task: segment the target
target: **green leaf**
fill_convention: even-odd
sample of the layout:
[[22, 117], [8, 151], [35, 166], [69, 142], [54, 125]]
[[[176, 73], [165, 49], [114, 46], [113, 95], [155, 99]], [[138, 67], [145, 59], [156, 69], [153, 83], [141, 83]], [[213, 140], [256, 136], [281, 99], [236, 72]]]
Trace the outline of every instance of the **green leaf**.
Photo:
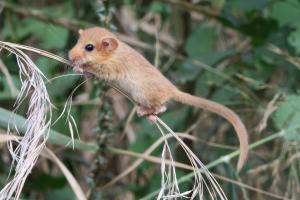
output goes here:
[[28, 190], [28, 191], [32, 190], [45, 191], [51, 189], [60, 189], [64, 187], [65, 186], [67, 182], [65, 177], [63, 176], [53, 176], [36, 171], [35, 174], [32, 175], [30, 181], [28, 181], [25, 185], [25, 186], [24, 190]]
[[55, 189], [48, 192], [47, 193], [47, 198], [45, 199], [49, 200], [58, 199], [56, 200], [63, 199], [76, 199], [76, 198], [73, 191], [72, 191], [70, 187], [66, 186], [65, 188], [61, 189], [56, 189], [55, 191]]
[[60, 96], [64, 96], [66, 92], [72, 88], [75, 88], [76, 86], [75, 84], [78, 79], [82, 78], [82, 76], [75, 76], [71, 75], [66, 77], [65, 76], [61, 78], [56, 79], [49, 84], [48, 88], [49, 95], [52, 97]]
[[277, 1], [277, 2], [273, 4], [271, 11], [271, 16], [278, 21], [281, 27], [288, 26], [294, 29], [294, 31], [292, 31], [288, 37], [288, 41], [290, 45], [294, 47], [297, 53], [300, 54], [300, 27], [299, 23], [300, 15], [300, 2], [296, 0], [287, 0], [285, 1]]
[[166, 5], [159, 2], [153, 2], [151, 5], [149, 10], [150, 10], [156, 13], [162, 13], [166, 12], [167, 8], [167, 7]]
[[300, 5], [299, 1], [295, 0], [287, 0], [285, 1], [276, 1], [276, 3], [274, 3], [271, 9], [271, 17], [272, 17], [278, 21], [280, 26], [290, 25], [299, 23], [300, 11]]
[[224, 6], [226, 2], [226, 0], [211, 0], [211, 2], [214, 8], [215, 7], [219, 9], [222, 9]]
[[44, 75], [45, 77], [49, 79], [51, 76], [51, 70], [53, 70], [53, 65], [54, 67], [57, 62], [56, 62], [45, 57], [38, 57], [35, 62], [35, 63]]
[[68, 34], [68, 30], [62, 27], [57, 26], [48, 24], [43, 22], [32, 19], [25, 19], [23, 23], [24, 28], [23, 29], [22, 34], [30, 34], [34, 35], [36, 39], [38, 39], [41, 43], [41, 47], [44, 49], [60, 49], [64, 47], [65, 47], [67, 40]]
[[189, 56], [194, 58], [203, 55], [211, 53], [213, 50], [213, 48], [216, 37], [215, 29], [206, 25], [202, 25], [198, 27], [197, 27], [188, 38], [186, 44], [185, 49]]
[[297, 25], [296, 28], [297, 26], [296, 30], [291, 33], [288, 38], [288, 43], [295, 48], [295, 49], [298, 55], [299, 53], [300, 55], [300, 26], [298, 23]]
[[195, 79], [198, 75], [200, 71], [200, 68], [195, 67], [192, 63], [187, 60], [187, 61], [182, 64], [175, 72], [176, 73], [176, 77], [178, 77], [178, 82], [182, 84]]
[[[278, 129], [288, 129], [299, 126], [300, 122], [300, 95], [290, 95], [285, 98], [285, 99], [279, 106], [273, 116], [273, 120], [275, 125]], [[284, 136], [287, 140], [295, 140], [300, 141], [300, 134], [299, 130], [294, 130], [296, 131], [292, 131]]]
[[[0, 100], [15, 99], [16, 96], [13, 95], [5, 77], [1, 76], [0, 77]], [[19, 88], [20, 84], [21, 84], [18, 76], [12, 75], [11, 76], [12, 80], [14, 84], [17, 87], [15, 88]]]
[[0, 77], [0, 100], [9, 99], [13, 98], [12, 97], [12, 95], [9, 87], [7, 83], [5, 78], [1, 76]]

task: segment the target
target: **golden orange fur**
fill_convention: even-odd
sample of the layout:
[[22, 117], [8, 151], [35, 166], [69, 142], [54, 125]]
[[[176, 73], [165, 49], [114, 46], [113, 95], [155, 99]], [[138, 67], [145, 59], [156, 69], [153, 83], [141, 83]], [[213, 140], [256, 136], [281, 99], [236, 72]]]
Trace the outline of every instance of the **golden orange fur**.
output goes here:
[[[72, 62], [75, 69], [79, 69], [93, 74], [99, 78], [107, 81], [118, 88], [132, 99], [138, 104], [141, 115], [150, 115], [157, 114], [164, 111], [163, 107], [166, 102], [170, 100], [174, 100], [186, 104], [205, 109], [220, 115], [227, 119], [234, 127], [239, 139], [241, 152], [238, 164], [238, 170], [241, 169], [246, 160], [248, 151], [248, 140], [246, 128], [238, 116], [233, 111], [226, 107], [215, 102], [185, 93], [179, 90], [150, 63], [139, 53], [125, 43], [119, 40], [116, 35], [103, 28], [96, 27], [78, 31], [80, 36], [76, 45], [69, 51], [69, 57]], [[89, 52], [85, 48], [87, 44], [93, 45], [94, 49]]]

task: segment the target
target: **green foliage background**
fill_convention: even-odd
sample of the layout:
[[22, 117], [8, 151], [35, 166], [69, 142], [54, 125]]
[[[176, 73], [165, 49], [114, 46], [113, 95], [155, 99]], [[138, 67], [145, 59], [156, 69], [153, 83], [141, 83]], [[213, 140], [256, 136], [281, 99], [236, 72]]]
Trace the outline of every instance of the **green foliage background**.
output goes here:
[[[299, 199], [300, 193], [299, 155], [300, 99], [299, 91], [300, 72], [300, 0], [166, 0], [149, 1], [145, 0], [101, 1], [67, 0], [63, 1], [55, 0], [32, 1], [20, 0], [0, 0], [0, 40], [27, 45], [43, 49], [64, 57], [77, 40], [77, 29], [94, 26], [103, 26], [122, 34], [121, 38], [140, 51], [147, 59], [153, 63], [175, 84], [183, 90], [215, 101], [228, 106], [239, 114], [248, 128], [250, 143], [261, 144], [251, 149], [247, 164], [239, 175], [235, 172], [236, 158], [227, 163], [221, 163], [209, 170], [225, 177], [254, 187], [257, 190], [218, 180], [229, 199]], [[161, 136], [159, 131], [145, 119], [134, 116], [128, 129], [126, 122], [133, 107], [131, 103], [123, 97], [110, 91], [107, 87], [97, 80], [89, 80], [74, 93], [72, 112], [78, 126], [81, 140], [98, 146], [98, 151], [73, 150], [52, 139], [47, 144], [69, 168], [91, 199], [139, 199], [160, 188], [160, 172], [159, 165], [148, 162], [144, 162], [130, 174], [116, 184], [104, 190], [100, 189], [104, 184], [126, 169], [134, 158], [116, 154], [108, 149], [112, 147], [141, 153]], [[215, 143], [237, 147], [238, 142], [234, 132], [227, 122], [216, 115], [186, 106], [170, 103], [167, 112], [161, 116], [174, 131], [182, 132], [188, 130], [190, 134], [200, 138], [202, 142], [186, 141], [200, 159], [206, 164], [232, 152], [227, 146], [216, 147], [210, 143]], [[53, 163], [41, 158], [29, 177], [23, 190], [22, 199], [76, 199], [64, 177]], [[8, 83], [6, 74], [0, 69], [0, 107], [11, 111], [20, 85], [18, 67], [14, 57], [1, 50], [1, 59], [14, 84], [14, 88]], [[54, 119], [58, 117], [62, 111], [64, 103], [74, 88], [84, 80], [83, 76], [70, 75], [55, 79], [46, 85], [54, 107]], [[48, 79], [62, 75], [73, 74], [70, 68], [36, 54], [28, 53]], [[0, 150], [0, 187], [4, 186], [9, 172], [11, 159], [4, 144]], [[51, 128], [69, 137], [69, 130], [63, 119]], [[172, 147], [176, 160], [183, 163], [187, 160], [174, 141]], [[5, 112], [1, 110], [0, 114], [3, 118], [0, 133], [6, 133]], [[23, 102], [18, 114], [26, 118], [27, 103]], [[188, 171], [178, 169], [178, 177], [186, 175]], [[160, 157], [162, 146], [152, 154]], [[185, 182], [181, 187], [190, 188], [189, 182]]]

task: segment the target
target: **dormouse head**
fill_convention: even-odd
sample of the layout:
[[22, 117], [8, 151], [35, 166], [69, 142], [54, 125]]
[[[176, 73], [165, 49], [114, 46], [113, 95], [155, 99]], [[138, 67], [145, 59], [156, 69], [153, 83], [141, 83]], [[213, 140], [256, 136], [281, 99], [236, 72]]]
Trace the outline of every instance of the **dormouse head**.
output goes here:
[[69, 52], [69, 58], [73, 64], [73, 67], [85, 71], [89, 69], [98, 67], [108, 62], [117, 49], [119, 45], [119, 41], [114, 34], [103, 28], [96, 27], [90, 28], [82, 30], [81, 28], [79, 31], [79, 38], [76, 44]]

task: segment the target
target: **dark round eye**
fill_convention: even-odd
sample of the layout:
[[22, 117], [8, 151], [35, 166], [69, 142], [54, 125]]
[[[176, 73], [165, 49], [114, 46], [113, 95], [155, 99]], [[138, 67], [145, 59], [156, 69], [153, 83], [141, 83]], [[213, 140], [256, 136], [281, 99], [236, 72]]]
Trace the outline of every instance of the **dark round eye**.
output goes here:
[[86, 51], [92, 51], [94, 49], [94, 45], [92, 44], [87, 44], [85, 47]]

